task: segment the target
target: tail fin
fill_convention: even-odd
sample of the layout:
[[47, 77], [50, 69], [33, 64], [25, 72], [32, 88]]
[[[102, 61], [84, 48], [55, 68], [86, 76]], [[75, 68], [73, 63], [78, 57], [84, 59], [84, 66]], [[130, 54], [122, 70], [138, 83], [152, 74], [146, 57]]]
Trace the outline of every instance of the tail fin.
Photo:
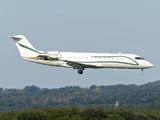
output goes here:
[[35, 49], [26, 38], [22, 35], [16, 35], [18, 36], [13, 36], [12, 38], [14, 41], [19, 51], [21, 56], [24, 57], [35, 57], [39, 55], [41, 53]]

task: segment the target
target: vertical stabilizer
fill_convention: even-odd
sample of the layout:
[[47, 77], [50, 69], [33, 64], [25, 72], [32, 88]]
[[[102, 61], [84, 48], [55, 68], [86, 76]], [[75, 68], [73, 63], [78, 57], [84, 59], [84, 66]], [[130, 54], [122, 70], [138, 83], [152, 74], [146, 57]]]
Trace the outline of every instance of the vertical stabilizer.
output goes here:
[[16, 35], [18, 36], [13, 36], [12, 38], [14, 41], [19, 51], [21, 56], [24, 57], [35, 57], [39, 55], [41, 53], [35, 49], [26, 38], [22, 35]]

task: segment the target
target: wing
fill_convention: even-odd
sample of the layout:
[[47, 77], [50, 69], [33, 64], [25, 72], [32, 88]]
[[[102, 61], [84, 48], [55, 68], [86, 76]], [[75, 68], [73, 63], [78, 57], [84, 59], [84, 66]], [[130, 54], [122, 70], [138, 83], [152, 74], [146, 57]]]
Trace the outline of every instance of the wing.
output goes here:
[[99, 67], [95, 65], [91, 65], [86, 63], [82, 63], [74, 61], [73, 63], [73, 61], [63, 60], [67, 63], [66, 64], [74, 68], [75, 69], [82, 69], [83, 70], [85, 68], [96, 68]]
[[46, 60], [58, 60], [63, 61], [67, 63], [65, 64], [75, 69], [82, 69], [83, 70], [85, 68], [96, 68], [99, 66], [95, 65], [94, 65], [90, 63], [84, 63], [76, 61], [62, 60], [61, 59], [61, 57], [54, 57], [47, 54], [46, 54], [42, 53], [44, 54], [39, 54], [38, 58], [39, 57], [45, 58], [43, 59]]

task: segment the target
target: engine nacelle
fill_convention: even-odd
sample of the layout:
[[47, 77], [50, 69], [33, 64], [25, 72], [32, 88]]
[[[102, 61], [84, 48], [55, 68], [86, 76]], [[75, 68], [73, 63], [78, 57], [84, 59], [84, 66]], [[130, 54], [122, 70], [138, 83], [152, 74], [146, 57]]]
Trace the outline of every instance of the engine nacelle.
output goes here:
[[49, 57], [59, 59], [57, 58], [61, 58], [61, 55], [59, 51], [48, 51], [47, 54]]

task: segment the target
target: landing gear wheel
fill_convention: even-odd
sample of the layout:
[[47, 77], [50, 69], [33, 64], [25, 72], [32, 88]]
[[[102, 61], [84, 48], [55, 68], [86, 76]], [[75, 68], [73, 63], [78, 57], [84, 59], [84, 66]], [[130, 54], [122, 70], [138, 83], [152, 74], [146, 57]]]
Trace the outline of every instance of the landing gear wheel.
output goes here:
[[81, 70], [76, 71], [80, 74], [83, 74], [83, 71]]
[[139, 75], [143, 76], [143, 69], [141, 69], [141, 74]]

